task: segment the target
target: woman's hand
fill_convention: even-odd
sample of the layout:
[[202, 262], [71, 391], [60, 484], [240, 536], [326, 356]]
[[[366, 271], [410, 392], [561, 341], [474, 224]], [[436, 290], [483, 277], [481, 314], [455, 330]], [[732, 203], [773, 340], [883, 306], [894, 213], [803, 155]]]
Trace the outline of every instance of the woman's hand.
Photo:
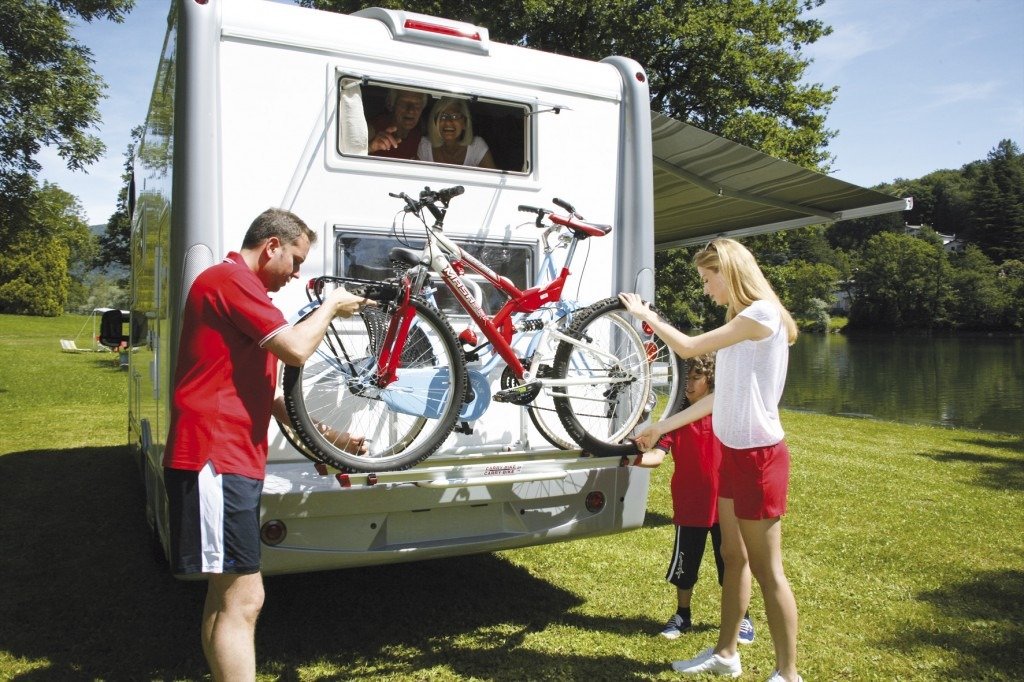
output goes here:
[[654, 321], [657, 315], [649, 308], [650, 304], [646, 302], [637, 294], [633, 293], [624, 292], [619, 294], [619, 298], [625, 307], [626, 311], [642, 321]]

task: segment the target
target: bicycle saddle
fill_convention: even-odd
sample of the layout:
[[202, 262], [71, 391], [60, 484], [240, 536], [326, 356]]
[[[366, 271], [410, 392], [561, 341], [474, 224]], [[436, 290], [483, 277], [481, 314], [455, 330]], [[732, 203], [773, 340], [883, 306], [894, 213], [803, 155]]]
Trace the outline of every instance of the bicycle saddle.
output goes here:
[[400, 247], [394, 247], [389, 252], [389, 260], [396, 261], [410, 266], [421, 265], [426, 265], [426, 261], [421, 261], [422, 252]]
[[589, 236], [593, 236], [597, 237], [606, 235], [611, 232], [613, 226], [606, 224], [601, 224], [593, 223], [570, 217], [562, 216], [553, 213], [548, 216], [552, 222], [570, 229], [580, 238], [585, 238]]

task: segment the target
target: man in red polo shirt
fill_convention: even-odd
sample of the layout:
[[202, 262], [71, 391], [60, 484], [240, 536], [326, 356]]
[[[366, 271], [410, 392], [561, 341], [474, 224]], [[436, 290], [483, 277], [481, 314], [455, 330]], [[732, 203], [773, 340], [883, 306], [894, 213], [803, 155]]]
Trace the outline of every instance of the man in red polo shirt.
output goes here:
[[[281, 209], [269, 209], [256, 218], [245, 235], [241, 249], [200, 274], [190, 288], [185, 305], [175, 373], [170, 429], [164, 455], [165, 483], [168, 498], [172, 570], [177, 574], [204, 574], [209, 578], [202, 625], [203, 649], [215, 680], [255, 680], [254, 626], [264, 599], [260, 562], [259, 509], [268, 448], [268, 428], [273, 409], [278, 360], [297, 366], [305, 362], [320, 343], [332, 318], [351, 315], [369, 302], [340, 288], [330, 292], [322, 306], [300, 323], [291, 327], [268, 295], [296, 277], [316, 235], [296, 215]], [[358, 449], [361, 438], [352, 439]]]

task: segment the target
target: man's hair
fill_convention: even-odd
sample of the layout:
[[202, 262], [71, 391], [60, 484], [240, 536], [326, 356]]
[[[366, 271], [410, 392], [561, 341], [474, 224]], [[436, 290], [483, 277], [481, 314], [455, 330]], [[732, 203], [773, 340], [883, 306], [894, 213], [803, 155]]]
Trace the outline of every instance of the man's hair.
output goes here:
[[284, 244], [293, 244], [298, 241], [301, 236], [305, 235], [311, 244], [316, 241], [317, 235], [296, 215], [286, 210], [274, 208], [270, 208], [259, 215], [252, 223], [248, 229], [243, 240], [242, 248], [249, 249], [255, 248], [271, 237], [276, 237]]
[[405, 90], [402, 89], [390, 88], [387, 93], [385, 100], [385, 105], [388, 111], [393, 111], [398, 97], [403, 94], [407, 94], [419, 96], [422, 98], [424, 107], [425, 108], [429, 100], [429, 96], [426, 92]]

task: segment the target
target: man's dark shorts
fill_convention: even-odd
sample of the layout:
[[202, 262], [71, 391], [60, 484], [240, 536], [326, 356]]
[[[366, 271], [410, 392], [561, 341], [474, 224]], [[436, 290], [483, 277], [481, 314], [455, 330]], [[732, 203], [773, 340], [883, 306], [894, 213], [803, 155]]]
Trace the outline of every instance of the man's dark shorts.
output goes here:
[[259, 522], [260, 500], [263, 481], [233, 474], [217, 474], [212, 463], [208, 462], [199, 472], [165, 468], [165, 486], [168, 498], [171, 560], [172, 572], [178, 575], [204, 573], [250, 574], [260, 571], [260, 543]]

